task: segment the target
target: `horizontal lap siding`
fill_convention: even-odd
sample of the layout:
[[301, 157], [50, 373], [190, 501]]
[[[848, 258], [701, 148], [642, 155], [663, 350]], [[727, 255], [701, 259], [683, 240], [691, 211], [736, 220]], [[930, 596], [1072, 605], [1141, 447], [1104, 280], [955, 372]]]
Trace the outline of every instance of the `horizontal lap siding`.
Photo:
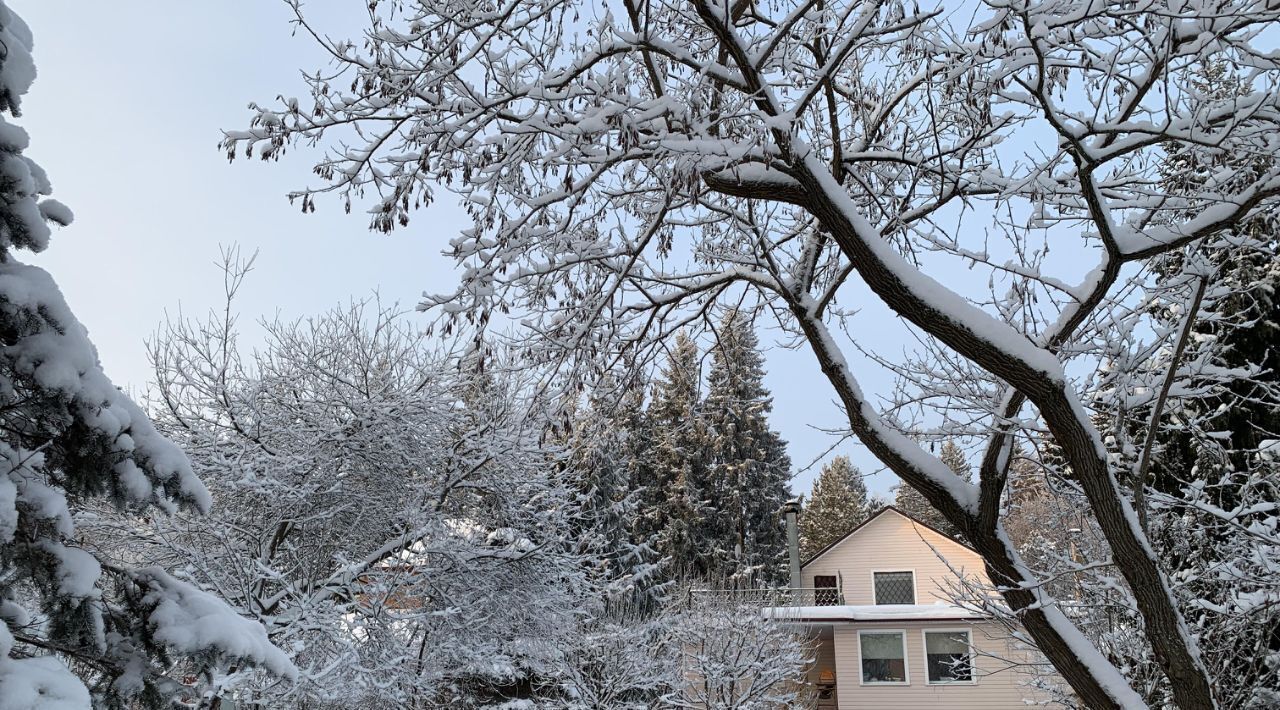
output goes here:
[[814, 661], [809, 668], [808, 677], [811, 684], [816, 686], [819, 682], [820, 674], [824, 670], [836, 671], [834, 645], [830, 638], [820, 638], [816, 631], [813, 635], [814, 651]]
[[[837, 626], [834, 631], [834, 652], [837, 671], [837, 692], [840, 710], [1000, 710], [1026, 707], [1024, 699], [1032, 694], [1024, 685], [1025, 677], [1021, 671], [1008, 669], [1009, 664], [983, 654], [1010, 657], [1010, 645], [995, 626], [957, 623], [905, 622]], [[979, 649], [976, 684], [927, 685], [922, 631], [937, 628], [971, 628], [974, 645]], [[861, 676], [858, 652], [858, 630], [882, 631], [890, 628], [904, 631], [909, 675], [909, 686], [864, 686], [859, 683]]]
[[814, 587], [814, 575], [839, 575], [842, 579], [846, 605], [874, 605], [871, 571], [915, 570], [917, 604], [928, 604], [945, 600], [938, 582], [956, 577], [938, 555], [942, 554], [950, 565], [968, 576], [975, 576], [985, 582], [986, 578], [981, 559], [976, 553], [953, 541], [892, 511], [887, 511], [804, 567], [802, 574], [803, 587]]
[[[814, 661], [810, 667], [807, 675], [810, 688], [816, 690], [819, 685], [822, 671], [829, 670], [833, 675], [837, 674], [836, 660], [833, 639], [831, 635], [831, 631], [828, 627], [825, 631], [821, 632], [815, 629], [813, 633], [814, 651]], [[832, 700], [825, 700], [818, 703], [817, 707], [823, 710], [834, 707]]]
[[[920, 620], [834, 623], [834, 636], [829, 653], [834, 656], [840, 710], [999, 710], [1025, 707], [1024, 697], [1032, 697], [1024, 672], [997, 658], [982, 657], [984, 652], [1003, 658], [1018, 658], [1022, 652], [1013, 652], [1000, 627], [983, 623], [972, 624], [955, 620]], [[980, 556], [973, 551], [889, 509], [802, 568], [802, 585], [812, 588], [815, 575], [840, 575], [846, 605], [873, 605], [872, 571], [913, 570], [917, 604], [947, 603], [947, 583], [956, 581], [957, 572], [989, 585]], [[927, 685], [923, 640], [923, 630], [971, 628], [978, 652], [976, 684]], [[861, 673], [857, 632], [861, 630], [905, 630], [909, 681], [907, 686], [860, 686]], [[819, 654], [819, 666], [829, 658], [825, 651]]]

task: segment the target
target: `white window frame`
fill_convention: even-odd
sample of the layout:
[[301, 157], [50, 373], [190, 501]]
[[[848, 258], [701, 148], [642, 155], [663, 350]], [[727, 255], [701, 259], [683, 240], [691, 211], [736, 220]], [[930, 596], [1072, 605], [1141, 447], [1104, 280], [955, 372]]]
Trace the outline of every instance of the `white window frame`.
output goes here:
[[[973, 633], [972, 628], [957, 628], [927, 628], [921, 629], [921, 640], [922, 658], [924, 665], [926, 685], [935, 686], [968, 685], [976, 685], [978, 676], [976, 665], [976, 654], [974, 650]], [[965, 634], [968, 639], [968, 657], [970, 669], [970, 680], [941, 680], [935, 681], [930, 678], [927, 643], [927, 636], [931, 633]]]
[[[890, 686], [903, 687], [910, 686], [910, 669], [908, 643], [906, 637], [907, 631], [903, 629], [886, 629], [869, 628], [858, 630], [858, 666], [859, 686]], [[881, 635], [898, 634], [901, 640], [904, 665], [904, 681], [876, 681], [866, 682], [862, 659], [862, 636], [865, 634]]]
[[[878, 594], [876, 584], [876, 574], [887, 573], [910, 573], [912, 576], [912, 593], [913, 599], [910, 605], [918, 605], [920, 597], [918, 586], [918, 578], [915, 569], [907, 569], [897, 568], [895, 569], [876, 569], [870, 570], [870, 575], [873, 604], [878, 606], [882, 605], [878, 599]], [[906, 606], [895, 604], [886, 604], [886, 606]]]

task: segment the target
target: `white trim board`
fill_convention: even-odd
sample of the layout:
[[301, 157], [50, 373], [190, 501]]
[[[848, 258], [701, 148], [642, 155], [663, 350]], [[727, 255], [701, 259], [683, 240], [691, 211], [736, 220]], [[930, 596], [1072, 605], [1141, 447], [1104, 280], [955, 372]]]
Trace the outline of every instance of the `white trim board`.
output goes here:
[[[965, 628], [957, 627], [946, 627], [942, 628], [924, 628], [920, 629], [922, 656], [925, 672], [924, 676], [926, 685], [931, 686], [967, 686], [976, 685], [978, 676], [976, 665], [976, 656], [973, 638], [974, 636], [972, 627]], [[968, 653], [970, 669], [970, 680], [966, 681], [958, 680], [952, 680], [934, 681], [930, 679], [929, 672], [927, 642], [927, 635], [931, 633], [965, 633], [968, 639]]]
[[[906, 636], [906, 629], [858, 629], [857, 634], [857, 672], [860, 686], [875, 686], [906, 687], [911, 685], [911, 679], [909, 654]], [[866, 634], [886, 635], [896, 633], [901, 637], [905, 681], [900, 682], [892, 681], [866, 682], [863, 669], [862, 648], [862, 636]]]

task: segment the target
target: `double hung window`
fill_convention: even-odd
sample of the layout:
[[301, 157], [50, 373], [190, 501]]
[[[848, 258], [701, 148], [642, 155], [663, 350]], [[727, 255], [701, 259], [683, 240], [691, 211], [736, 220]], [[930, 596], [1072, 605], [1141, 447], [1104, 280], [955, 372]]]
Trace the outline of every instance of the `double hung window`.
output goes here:
[[924, 633], [924, 639], [927, 675], [927, 682], [931, 684], [962, 683], [973, 683], [971, 632], [966, 630], [926, 631]]

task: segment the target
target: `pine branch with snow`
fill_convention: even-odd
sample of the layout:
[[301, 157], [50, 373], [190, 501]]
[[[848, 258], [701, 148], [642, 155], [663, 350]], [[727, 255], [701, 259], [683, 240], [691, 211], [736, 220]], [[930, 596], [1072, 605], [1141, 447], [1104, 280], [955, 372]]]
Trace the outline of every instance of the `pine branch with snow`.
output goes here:
[[[98, 502], [135, 511], [153, 507], [160, 516], [180, 509], [207, 512], [211, 498], [179, 448], [161, 436], [141, 409], [113, 385], [100, 366], [96, 351], [48, 272], [17, 261], [15, 250], [43, 251], [49, 244], [52, 225], [70, 225], [71, 210], [49, 197], [53, 189], [44, 171], [24, 154], [29, 141], [26, 131], [9, 121], [20, 115], [21, 101], [35, 79], [31, 31], [13, 11], [0, 2], [0, 247], [0, 622], [0, 706], [30, 708], [85, 707], [91, 690], [97, 704], [111, 707], [132, 703], [165, 707], [190, 690], [169, 674], [174, 659], [185, 658], [199, 670], [231, 662], [260, 664], [287, 679], [295, 669], [265, 638], [260, 627], [239, 617], [215, 597], [181, 584], [158, 569], [138, 571], [101, 563], [96, 540], [76, 525], [73, 516]], [[197, 612], [223, 629], [179, 628], [191, 618], [172, 614]]]

